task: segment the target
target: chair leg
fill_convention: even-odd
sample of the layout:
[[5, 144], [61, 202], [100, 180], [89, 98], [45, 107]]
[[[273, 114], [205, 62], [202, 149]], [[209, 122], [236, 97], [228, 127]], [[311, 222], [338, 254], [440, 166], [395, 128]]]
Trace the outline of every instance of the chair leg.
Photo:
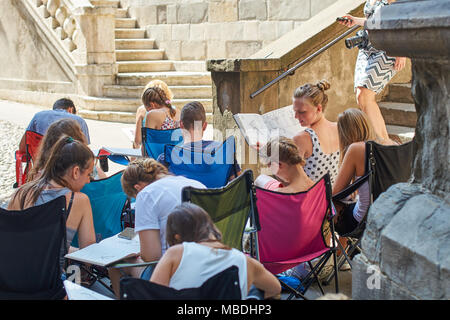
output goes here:
[[108, 290], [112, 293], [115, 294], [112, 288], [105, 283], [95, 274], [93, 273], [87, 268], [82, 264], [80, 267], [84, 270], [90, 275], [94, 277], [95, 277], [96, 281], [97, 281], [102, 285]]
[[[320, 290], [323, 296], [325, 294], [322, 286], [318, 277], [317, 273], [314, 270], [314, 278], [315, 278]], [[313, 270], [312, 262], [308, 261], [308, 265], [310, 266], [311, 270]]]
[[301, 293], [297, 290], [293, 288], [285, 283], [279, 280], [279, 281], [281, 285], [282, 286], [290, 291], [291, 293], [287, 299], [287, 300], [291, 300], [295, 294], [296, 298], [300, 298], [299, 297], [305, 300], [309, 300]]

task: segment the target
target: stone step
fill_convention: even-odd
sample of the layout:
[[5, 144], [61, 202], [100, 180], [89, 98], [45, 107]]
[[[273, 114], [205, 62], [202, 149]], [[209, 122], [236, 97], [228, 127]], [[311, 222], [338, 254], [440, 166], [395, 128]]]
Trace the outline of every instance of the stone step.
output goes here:
[[116, 10], [115, 17], [118, 18], [126, 18], [128, 15], [127, 9], [121, 8], [117, 8]]
[[413, 139], [415, 135], [415, 128], [409, 127], [390, 125], [386, 126], [389, 136], [392, 138], [398, 137], [398, 139], [401, 143], [405, 143]]
[[145, 37], [145, 29], [141, 29], [137, 28], [133, 29], [124, 29], [116, 28], [115, 31], [115, 38], [118, 39], [144, 39]]
[[116, 60], [119, 61], [136, 61], [157, 60], [163, 60], [165, 51], [160, 49], [150, 49], [148, 50], [116, 50]]
[[154, 45], [155, 41], [154, 39], [117, 39], [116, 38], [115, 43], [116, 50], [129, 50], [148, 49], [154, 49]]
[[209, 72], [186, 72], [172, 71], [170, 72], [153, 72], [131, 73], [119, 73], [117, 76], [117, 83], [120, 85], [143, 86], [147, 85], [150, 81], [158, 79], [164, 81], [167, 85], [171, 86], [192, 85], [212, 85], [211, 76]]
[[192, 71], [199, 72], [203, 72], [207, 71], [206, 65], [206, 61], [190, 61], [186, 60], [184, 61], [173, 61], [174, 69], [174, 70], [181, 71], [194, 72]]
[[90, 0], [91, 4], [98, 7], [113, 7], [118, 8], [120, 4], [120, 0]]
[[417, 120], [417, 116], [414, 104], [393, 102], [380, 102], [379, 104], [381, 112], [385, 121], [389, 125], [393, 125], [409, 127], [415, 127]]
[[395, 84], [389, 84], [387, 90], [388, 88], [388, 92], [384, 100], [389, 101], [393, 101], [403, 103], [414, 103], [414, 98], [413, 100], [411, 89], [411, 85], [410, 83], [400, 84], [401, 83]]
[[118, 66], [118, 73], [126, 72], [124, 73], [131, 72], [144, 72], [167, 71], [173, 71], [173, 65], [172, 61], [162, 60], [158, 60], [154, 61], [123, 61], [117, 62]]
[[[135, 112], [128, 112], [106, 111], [97, 111], [83, 110], [79, 110], [78, 114], [85, 119], [88, 119], [104, 121], [118, 122], [127, 123], [135, 123], [135, 116], [136, 116]], [[206, 119], [207, 123], [211, 125], [213, 124], [213, 117], [212, 113], [206, 113]]]
[[[117, 112], [131, 112], [135, 113], [137, 109], [142, 103], [141, 98], [140, 100], [140, 94], [134, 98], [128, 98], [94, 97], [84, 97], [82, 103], [84, 104], [79, 106], [84, 110], [92, 111]], [[197, 101], [201, 102], [204, 107], [206, 112], [212, 113], [212, 99], [173, 99], [171, 103], [181, 110], [182, 107], [186, 104], [193, 101]]]
[[[168, 86], [173, 93], [175, 98], [180, 99], [211, 99], [212, 95], [212, 85], [203, 85], [197, 86], [194, 85], [190, 86]], [[144, 86], [131, 86], [109, 85], [105, 85], [103, 88], [103, 94], [107, 97], [129, 98], [133, 98], [140, 97], [144, 90]]]
[[136, 19], [132, 18], [116, 18], [115, 21], [115, 28], [121, 29], [136, 28]]

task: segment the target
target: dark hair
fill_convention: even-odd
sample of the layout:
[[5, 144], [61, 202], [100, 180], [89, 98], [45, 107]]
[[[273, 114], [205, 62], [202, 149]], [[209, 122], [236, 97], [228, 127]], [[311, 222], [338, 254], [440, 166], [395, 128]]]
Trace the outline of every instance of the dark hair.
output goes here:
[[85, 144], [87, 144], [86, 138], [78, 122], [75, 120], [67, 118], [63, 118], [51, 124], [47, 130], [40, 145], [37, 157], [32, 169], [28, 175], [27, 181], [32, 181], [37, 176], [38, 172], [42, 169], [50, 154], [51, 149], [62, 135], [66, 135]]
[[180, 120], [183, 124], [183, 125], [186, 130], [190, 130], [194, 127], [195, 121], [201, 121], [203, 126], [206, 121], [206, 115], [204, 107], [201, 103], [197, 101], [194, 101], [187, 104], [182, 108], [180, 116]]
[[176, 108], [172, 105], [170, 100], [167, 96], [164, 90], [159, 87], [153, 86], [155, 87], [150, 87], [145, 90], [142, 95], [142, 102], [146, 107], [150, 106], [150, 102], [153, 102], [159, 105], [168, 107], [170, 110], [170, 114], [172, 118], [175, 117], [176, 113]]
[[53, 110], [61, 109], [66, 110], [67, 110], [71, 107], [72, 107], [74, 111], [73, 113], [76, 114], [76, 109], [74, 104], [72, 100], [65, 98], [64, 98], [57, 100], [53, 105]]
[[94, 159], [94, 156], [91, 150], [85, 144], [66, 135], [62, 135], [51, 149], [49, 153], [50, 154], [44, 165], [41, 176], [36, 180], [27, 183], [20, 187], [15, 194], [13, 200], [18, 198], [20, 202], [20, 208], [23, 209], [26, 203], [34, 204], [43, 190], [49, 183], [52, 180], [58, 184], [68, 188], [70, 187], [64, 177], [68, 170], [74, 166], [79, 166], [82, 172], [87, 169], [90, 161]]
[[297, 88], [294, 92], [294, 98], [301, 98], [305, 97], [310, 99], [311, 103], [315, 106], [321, 105], [324, 112], [328, 102], [328, 97], [324, 92], [331, 87], [330, 83], [326, 80], [322, 80], [315, 84], [308, 83], [304, 85]]
[[[217, 241], [221, 241], [222, 237], [222, 234], [214, 224], [211, 218], [207, 212], [197, 205], [186, 202], [174, 208], [175, 209], [168, 215], [166, 226], [166, 240], [170, 247], [171, 246], [183, 242], [196, 242]], [[175, 238], [176, 234], [180, 235], [180, 241]], [[223, 249], [230, 249], [224, 245]], [[215, 239], [211, 239], [212, 235]]]
[[303, 167], [306, 163], [302, 156], [300, 156], [299, 151], [297, 146], [293, 140], [282, 136], [272, 138], [268, 143], [261, 148], [260, 153], [261, 158], [267, 162], [275, 161], [276, 162], [281, 161], [286, 163], [290, 165], [295, 165], [299, 164]]

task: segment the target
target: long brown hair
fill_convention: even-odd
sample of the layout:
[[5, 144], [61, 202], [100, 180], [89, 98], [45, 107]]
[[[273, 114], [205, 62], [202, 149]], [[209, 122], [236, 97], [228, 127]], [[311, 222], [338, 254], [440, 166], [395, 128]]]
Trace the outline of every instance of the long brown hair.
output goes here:
[[94, 156], [91, 150], [85, 144], [66, 135], [62, 135], [57, 141], [54, 146], [50, 149], [49, 156], [42, 169], [42, 172], [39, 178], [25, 184], [19, 188], [13, 197], [13, 201], [17, 198], [19, 201], [21, 210], [25, 207], [25, 204], [33, 204], [37, 201], [39, 196], [44, 189], [52, 180], [58, 184], [65, 187], [70, 188], [69, 184], [64, 178], [64, 177], [69, 169], [75, 166], [79, 166], [80, 170], [83, 172], [88, 169], [90, 161], [94, 159]]
[[173, 119], [174, 118], [176, 114], [176, 108], [172, 104], [165, 91], [159, 87], [157, 86], [153, 86], [155, 87], [150, 87], [145, 90], [142, 95], [142, 101], [144, 105], [144, 106], [149, 107], [151, 102], [155, 103], [161, 106], [165, 106], [169, 108], [170, 110], [170, 115]]
[[28, 175], [27, 181], [31, 181], [35, 179], [49, 157], [51, 148], [55, 145], [58, 140], [62, 135], [66, 135], [85, 144], [87, 144], [86, 138], [79, 124], [76, 120], [65, 118], [52, 123], [46, 132], [40, 145], [37, 157], [32, 169]]
[[379, 141], [379, 139], [375, 133], [375, 132], [370, 121], [365, 113], [359, 109], [354, 108], [350, 108], [339, 114], [337, 122], [340, 150], [340, 163], [342, 163], [344, 157], [349, 147], [352, 143], [372, 140]]
[[324, 112], [328, 102], [328, 97], [325, 93], [326, 90], [330, 89], [331, 85], [327, 80], [321, 80], [315, 84], [309, 83], [299, 87], [294, 91], [294, 98], [308, 98], [313, 105], [317, 107], [318, 105], [322, 105], [322, 111]]
[[129, 163], [122, 176], [121, 181], [123, 191], [130, 197], [135, 198], [137, 194], [137, 191], [134, 186], [135, 185], [140, 182], [148, 183], [148, 184], [152, 183], [157, 180], [163, 175], [167, 175], [168, 171], [166, 167], [154, 159], [150, 158], [140, 158]]
[[[221, 241], [222, 237], [222, 234], [214, 224], [208, 213], [203, 209], [197, 205], [185, 202], [178, 206], [169, 214], [166, 225], [166, 240], [170, 247], [171, 246], [183, 242], [210, 242]], [[222, 249], [231, 249], [224, 245], [223, 244]], [[180, 240], [177, 240], [175, 237], [178, 233]], [[210, 239], [212, 235], [215, 239]]]

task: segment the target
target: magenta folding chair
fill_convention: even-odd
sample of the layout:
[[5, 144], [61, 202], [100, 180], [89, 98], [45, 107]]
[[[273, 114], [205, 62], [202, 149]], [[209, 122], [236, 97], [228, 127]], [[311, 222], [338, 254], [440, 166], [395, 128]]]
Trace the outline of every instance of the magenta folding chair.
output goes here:
[[[259, 215], [261, 229], [258, 233], [258, 245], [260, 262], [273, 274], [278, 274], [305, 262], [309, 264], [311, 270], [298, 288], [293, 288], [280, 280], [282, 286], [291, 292], [289, 299], [294, 296], [304, 298], [304, 294], [311, 284], [316, 280], [322, 293], [324, 292], [317, 275], [332, 255], [334, 259], [334, 268], [336, 269], [336, 239], [334, 235], [334, 227], [333, 218], [334, 212], [331, 200], [331, 182], [327, 173], [312, 187], [308, 191], [292, 194], [281, 193], [256, 187], [257, 208]], [[332, 233], [332, 248], [327, 245], [324, 232], [327, 228]], [[336, 293], [339, 293], [337, 271], [335, 270], [335, 283]], [[311, 260], [320, 257], [319, 261], [313, 268]], [[303, 285], [303, 289], [299, 290]]]

